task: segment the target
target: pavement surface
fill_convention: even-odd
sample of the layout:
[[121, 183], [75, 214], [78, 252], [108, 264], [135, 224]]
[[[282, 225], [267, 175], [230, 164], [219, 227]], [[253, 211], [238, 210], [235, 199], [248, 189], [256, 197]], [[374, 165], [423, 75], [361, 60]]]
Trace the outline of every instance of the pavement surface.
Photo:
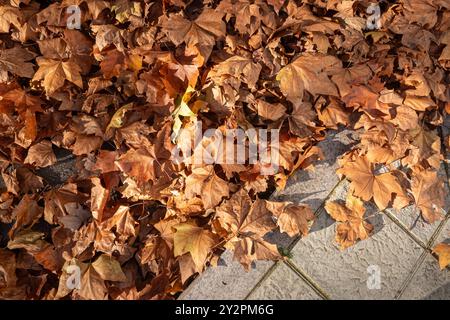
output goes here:
[[[301, 239], [293, 239], [278, 233], [272, 234], [269, 240], [290, 251], [290, 257], [283, 261], [275, 262], [263, 261], [255, 263], [251, 271], [247, 272], [236, 262], [232, 260], [232, 253], [225, 251], [218, 266], [209, 268], [195, 280], [182, 294], [179, 299], [184, 300], [209, 299], [214, 300], [231, 299], [229, 300], [295, 299], [450, 299], [450, 282], [449, 269], [440, 271], [436, 257], [431, 254], [431, 248], [436, 244], [450, 239], [450, 195], [448, 187], [449, 177], [447, 173], [448, 157], [442, 164], [439, 174], [446, 182], [446, 216], [444, 220], [429, 225], [421, 219], [419, 211], [412, 205], [397, 212], [389, 209], [374, 215], [369, 221], [374, 225], [374, 234], [369, 238], [341, 252], [334, 240], [336, 224], [325, 211], [324, 205], [327, 200], [345, 199], [350, 182], [344, 180], [340, 181], [335, 172], [337, 166], [336, 159], [357, 142], [351, 131], [341, 131], [330, 136], [319, 144], [325, 155], [325, 160], [318, 163], [313, 172], [302, 171], [293, 176], [288, 182], [286, 189], [273, 195], [272, 199], [302, 203], [308, 203], [315, 212], [317, 218], [311, 228], [309, 235]], [[373, 204], [366, 206], [369, 216], [378, 211]], [[447, 134], [450, 128], [447, 124], [442, 130]]]

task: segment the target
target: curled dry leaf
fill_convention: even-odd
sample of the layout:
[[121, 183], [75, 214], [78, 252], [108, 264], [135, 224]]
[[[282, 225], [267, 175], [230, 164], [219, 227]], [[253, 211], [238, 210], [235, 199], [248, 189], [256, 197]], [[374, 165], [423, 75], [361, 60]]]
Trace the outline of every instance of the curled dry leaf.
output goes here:
[[289, 203], [266, 201], [266, 204], [269, 210], [273, 213], [277, 220], [276, 221], [279, 227], [281, 232], [286, 232], [289, 236], [293, 237], [299, 234], [305, 236], [309, 233], [309, 228], [315, 218], [315, 217], [311, 209], [306, 205], [297, 205]]
[[439, 265], [441, 269], [442, 270], [446, 268], [450, 263], [450, 245], [446, 243], [440, 243], [433, 248], [433, 253], [437, 254], [439, 259]]
[[339, 222], [336, 228], [336, 242], [344, 249], [353, 245], [359, 240], [364, 240], [368, 238], [373, 230], [373, 226], [368, 222], [366, 222], [364, 218], [365, 209], [363, 202], [349, 193], [347, 197], [345, 205], [334, 201], [328, 201], [325, 206], [325, 208], [329, 215], [335, 220]]

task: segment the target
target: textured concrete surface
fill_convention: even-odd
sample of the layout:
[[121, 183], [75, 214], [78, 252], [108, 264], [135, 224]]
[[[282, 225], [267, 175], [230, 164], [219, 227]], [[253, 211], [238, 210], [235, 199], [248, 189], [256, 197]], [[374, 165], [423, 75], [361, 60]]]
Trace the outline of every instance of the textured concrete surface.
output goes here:
[[226, 250], [222, 255], [218, 266], [209, 268], [202, 273], [200, 277], [196, 278], [180, 296], [179, 300], [194, 300], [207, 299], [221, 300], [225, 299], [234, 300], [241, 300], [247, 297], [252, 289], [264, 275], [274, 264], [274, 262], [268, 261], [260, 261], [255, 263], [254, 267], [248, 272], [237, 262], [232, 259], [232, 252]]
[[449, 243], [450, 245], [450, 213], [447, 217], [447, 219], [443, 222], [444, 224], [442, 228], [442, 230], [436, 238], [433, 243], [430, 244], [431, 248], [432, 247], [437, 244], [443, 242]]
[[415, 205], [411, 205], [400, 210], [389, 209], [385, 210], [390, 213], [408, 230], [418, 238], [421, 242], [424, 247], [431, 238], [438, 227], [442, 221], [438, 221], [432, 224], [427, 223], [423, 220], [421, 216], [420, 211]]
[[[311, 234], [298, 243], [293, 250], [293, 261], [296, 265], [317, 282], [319, 286], [327, 292], [332, 299], [388, 299], [393, 298], [405, 279], [407, 275], [422, 252], [422, 248], [384, 214], [377, 214], [375, 207], [367, 208], [366, 216], [376, 215], [368, 219], [374, 226], [374, 233], [371, 238], [366, 241], [361, 241], [342, 252], [334, 243], [336, 223], [325, 212], [321, 214], [315, 225]], [[380, 270], [381, 289], [368, 289], [367, 282], [370, 275], [368, 271], [369, 266], [374, 266]], [[346, 193], [346, 186], [342, 185], [336, 193], [337, 198], [346, 199], [342, 196]]]
[[450, 279], [449, 272], [445, 270], [444, 271], [440, 270], [435, 258], [431, 254], [426, 254], [424, 261], [423, 261], [410, 282], [402, 294], [400, 298], [405, 299], [447, 300], [450, 299]]
[[280, 263], [275, 266], [274, 270], [270, 273], [260, 286], [259, 286], [247, 297], [252, 300], [271, 300], [269, 299], [278, 300], [316, 300], [323, 299], [292, 270], [284, 263]]

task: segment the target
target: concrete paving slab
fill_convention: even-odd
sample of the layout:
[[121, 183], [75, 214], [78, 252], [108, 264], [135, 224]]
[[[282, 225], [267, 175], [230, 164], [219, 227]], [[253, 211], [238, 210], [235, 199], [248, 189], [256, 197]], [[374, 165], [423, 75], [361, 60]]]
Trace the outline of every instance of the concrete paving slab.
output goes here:
[[284, 263], [279, 263], [263, 282], [253, 291], [249, 297], [252, 300], [271, 300], [269, 299], [278, 300], [317, 300], [322, 299], [312, 288]]
[[400, 297], [400, 299], [421, 300], [450, 300], [450, 274], [449, 269], [440, 270], [436, 259], [431, 254], [427, 254], [425, 259]]
[[450, 245], [450, 216], [444, 221], [443, 222], [444, 225], [443, 225], [442, 229], [434, 241], [430, 246], [431, 248], [437, 244], [442, 242], [449, 243]]
[[258, 261], [252, 269], [248, 272], [237, 262], [233, 260], [233, 253], [229, 251], [225, 251], [221, 257], [222, 261], [219, 266], [207, 268], [200, 276], [196, 278], [180, 296], [178, 300], [241, 300], [245, 298], [264, 275], [275, 263], [271, 261]]
[[[294, 264], [309, 276], [333, 299], [389, 299], [393, 298], [421, 254], [424, 250], [405, 232], [384, 214], [377, 214], [373, 217], [368, 219], [374, 226], [374, 233], [368, 240], [362, 241], [344, 251], [340, 250], [334, 242], [336, 223], [326, 212], [322, 212], [312, 229], [311, 234], [297, 243], [292, 251]], [[343, 184], [335, 193], [335, 197], [345, 198], [347, 185]], [[380, 289], [376, 289], [372, 281], [379, 271]], [[367, 216], [371, 216], [378, 210], [370, 205], [367, 209]]]

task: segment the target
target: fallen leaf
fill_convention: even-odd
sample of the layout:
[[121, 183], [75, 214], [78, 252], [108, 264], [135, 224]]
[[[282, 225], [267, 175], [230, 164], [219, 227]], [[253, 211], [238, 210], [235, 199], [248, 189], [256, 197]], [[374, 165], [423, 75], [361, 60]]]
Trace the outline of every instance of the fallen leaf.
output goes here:
[[363, 205], [363, 202], [349, 193], [345, 205], [343, 205], [335, 201], [328, 201], [325, 206], [325, 209], [332, 218], [340, 223], [338, 225], [336, 229], [336, 241], [341, 245], [341, 249], [345, 249], [355, 244], [359, 240], [364, 240], [368, 238], [373, 230], [373, 226], [368, 222], [364, 218], [365, 209]]
[[217, 242], [217, 239], [215, 235], [209, 231], [188, 223], [181, 223], [172, 227], [176, 230], [174, 234], [174, 255], [179, 256], [189, 252], [197, 268], [202, 269], [206, 263], [206, 259], [211, 250]]
[[439, 265], [441, 270], [444, 270], [450, 263], [450, 245], [446, 243], [440, 243], [433, 248], [433, 253], [437, 254], [439, 259]]

